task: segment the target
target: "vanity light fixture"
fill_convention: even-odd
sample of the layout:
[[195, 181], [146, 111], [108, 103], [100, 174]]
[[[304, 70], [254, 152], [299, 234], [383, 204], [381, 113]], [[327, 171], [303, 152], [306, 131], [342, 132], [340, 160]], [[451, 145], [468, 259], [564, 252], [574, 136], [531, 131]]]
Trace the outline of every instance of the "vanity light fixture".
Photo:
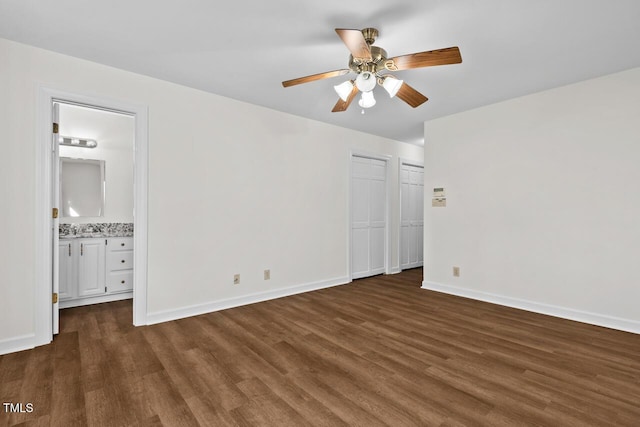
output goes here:
[[83, 148], [97, 148], [97, 141], [92, 139], [83, 138], [79, 138], [66, 136], [59, 136], [59, 145], [69, 146]]

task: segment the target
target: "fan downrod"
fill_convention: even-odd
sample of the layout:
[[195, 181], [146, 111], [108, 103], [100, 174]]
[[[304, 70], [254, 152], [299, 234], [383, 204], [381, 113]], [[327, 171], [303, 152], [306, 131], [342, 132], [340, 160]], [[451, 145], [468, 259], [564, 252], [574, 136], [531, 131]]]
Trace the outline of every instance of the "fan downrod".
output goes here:
[[365, 40], [368, 45], [372, 45], [375, 41], [379, 34], [378, 30], [374, 28], [366, 28], [361, 30]]

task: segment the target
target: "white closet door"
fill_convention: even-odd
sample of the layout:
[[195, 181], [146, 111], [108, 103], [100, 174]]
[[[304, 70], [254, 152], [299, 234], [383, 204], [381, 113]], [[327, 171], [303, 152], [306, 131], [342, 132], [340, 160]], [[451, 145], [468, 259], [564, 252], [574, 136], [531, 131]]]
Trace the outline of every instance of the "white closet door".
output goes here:
[[400, 261], [401, 269], [406, 269], [418, 267], [423, 265], [423, 218], [424, 208], [423, 204], [424, 196], [424, 172], [422, 167], [402, 164], [400, 176], [401, 184], [401, 240]]
[[352, 156], [352, 226], [351, 230], [352, 236], [352, 278], [360, 278], [385, 273], [385, 245], [386, 223], [386, 162], [381, 160]]

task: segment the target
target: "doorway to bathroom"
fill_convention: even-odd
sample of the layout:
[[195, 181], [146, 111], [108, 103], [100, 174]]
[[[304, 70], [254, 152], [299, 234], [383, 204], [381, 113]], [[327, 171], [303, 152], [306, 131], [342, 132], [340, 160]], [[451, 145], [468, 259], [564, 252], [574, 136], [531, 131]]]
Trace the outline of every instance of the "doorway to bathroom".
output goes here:
[[[58, 143], [52, 160], [53, 182], [53, 198], [58, 200], [58, 228], [53, 230], [54, 241], [57, 230], [58, 242], [52, 246], [55, 258], [53, 277], [55, 283], [57, 267], [59, 309], [133, 298], [133, 238], [134, 234], [133, 213], [134, 130], [135, 120], [133, 115], [55, 101], [53, 108], [58, 110]], [[54, 335], [57, 330], [54, 314]]]
[[39, 89], [37, 165], [37, 237], [38, 259], [36, 265], [36, 346], [48, 343], [58, 331], [59, 310], [63, 308], [133, 298], [133, 325], [146, 325], [147, 241], [147, 176], [148, 164], [147, 107], [97, 97], [68, 93], [46, 88]]

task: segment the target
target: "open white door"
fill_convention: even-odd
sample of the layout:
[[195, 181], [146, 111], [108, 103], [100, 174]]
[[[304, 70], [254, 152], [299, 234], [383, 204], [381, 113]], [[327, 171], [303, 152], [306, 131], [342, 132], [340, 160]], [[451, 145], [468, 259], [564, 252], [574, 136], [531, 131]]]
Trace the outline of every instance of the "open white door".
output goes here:
[[52, 289], [53, 304], [52, 311], [52, 320], [53, 334], [59, 334], [59, 303], [58, 299], [59, 291], [59, 215], [59, 190], [59, 145], [58, 141], [59, 115], [59, 104], [54, 102], [52, 105], [52, 163], [51, 167], [52, 173], [52, 201], [51, 199], [52, 213]]

